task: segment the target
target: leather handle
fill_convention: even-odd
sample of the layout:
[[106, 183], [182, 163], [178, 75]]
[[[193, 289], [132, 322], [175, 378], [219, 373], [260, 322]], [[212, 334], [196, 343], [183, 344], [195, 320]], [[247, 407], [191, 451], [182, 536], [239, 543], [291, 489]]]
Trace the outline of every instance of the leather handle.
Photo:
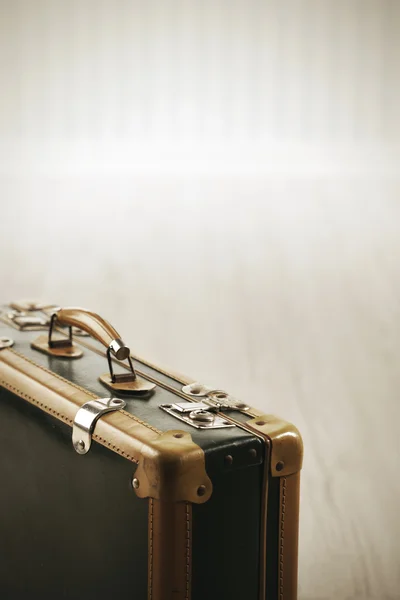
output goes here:
[[55, 321], [62, 325], [71, 327], [74, 326], [83, 330], [96, 339], [112, 352], [118, 360], [125, 360], [130, 354], [130, 350], [121, 339], [117, 331], [106, 321], [96, 313], [80, 308], [61, 308], [55, 314]]

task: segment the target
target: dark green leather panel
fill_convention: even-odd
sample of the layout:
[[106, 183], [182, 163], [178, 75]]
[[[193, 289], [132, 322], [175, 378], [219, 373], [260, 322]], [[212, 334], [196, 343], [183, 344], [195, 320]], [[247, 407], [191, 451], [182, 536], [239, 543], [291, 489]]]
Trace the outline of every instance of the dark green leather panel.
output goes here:
[[[206, 504], [193, 506], [193, 553], [192, 600], [222, 600], [259, 600], [260, 534], [259, 519], [261, 510], [263, 467], [259, 465], [233, 472], [228, 466], [217, 474], [211, 469], [209, 474], [214, 483], [213, 495]], [[271, 600], [276, 599], [271, 595]]]
[[70, 427], [0, 387], [0, 597], [5, 600], [26, 600], [30, 598], [45, 600], [96, 600], [117, 598], [121, 600], [147, 600], [148, 519], [148, 501], [137, 498], [131, 483], [135, 467], [132, 463], [94, 442], [89, 453], [84, 458], [72, 450]]

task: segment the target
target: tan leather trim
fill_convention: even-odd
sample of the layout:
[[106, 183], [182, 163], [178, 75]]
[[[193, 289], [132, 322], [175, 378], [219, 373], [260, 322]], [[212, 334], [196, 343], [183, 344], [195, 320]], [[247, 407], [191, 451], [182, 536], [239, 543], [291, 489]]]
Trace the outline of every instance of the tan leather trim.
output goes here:
[[300, 483], [300, 472], [288, 476], [282, 477], [280, 481], [280, 508], [279, 521], [280, 527], [279, 532], [279, 600], [297, 600], [298, 564], [298, 546]]
[[[125, 411], [119, 411], [103, 416], [97, 423], [93, 439], [129, 460], [139, 464], [134, 475], [139, 481], [139, 486], [135, 491], [140, 498], [149, 497], [177, 502], [187, 501], [204, 504], [210, 497], [212, 492], [212, 484], [205, 471], [205, 459], [203, 450], [193, 442], [190, 434], [179, 430], [162, 432]], [[0, 351], [0, 385], [71, 426], [77, 411], [84, 403], [93, 400], [97, 396], [42, 367], [11, 349], [7, 348]]]
[[280, 477], [290, 475], [301, 470], [303, 457], [303, 444], [301, 436], [297, 428], [292, 424], [273, 415], [261, 415], [246, 422], [246, 425], [254, 432], [266, 436], [270, 439], [272, 444], [271, 455], [271, 473], [273, 477]]
[[190, 503], [171, 503], [150, 499], [149, 504], [149, 555], [148, 578], [148, 600], [190, 600], [191, 594], [192, 539], [192, 508]]
[[267, 528], [268, 471], [274, 477], [280, 477], [280, 499], [279, 576], [279, 583], [280, 589], [286, 589], [285, 596], [280, 593], [279, 600], [297, 600], [298, 540], [299, 498], [300, 473], [303, 455], [303, 443], [299, 432], [292, 424], [272, 415], [265, 415], [256, 409], [250, 409], [249, 414], [256, 418], [246, 422], [246, 428], [264, 439], [266, 446], [266, 455], [270, 459], [265, 461], [266, 471], [264, 476], [263, 495], [261, 511], [261, 529], [260, 594], [260, 600], [264, 600], [266, 592], [266, 571], [267, 553], [266, 548]]

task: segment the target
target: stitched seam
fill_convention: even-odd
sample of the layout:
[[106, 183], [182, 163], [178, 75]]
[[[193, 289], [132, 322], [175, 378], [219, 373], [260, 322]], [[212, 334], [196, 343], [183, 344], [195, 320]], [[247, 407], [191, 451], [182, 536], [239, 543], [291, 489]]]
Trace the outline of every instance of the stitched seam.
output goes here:
[[92, 434], [92, 439], [98, 441], [104, 445], [111, 449], [120, 455], [138, 464], [139, 461], [132, 456], [126, 453], [118, 447], [109, 442], [96, 434]]
[[1, 385], [11, 391], [15, 393], [22, 398], [28, 400], [32, 403], [37, 405], [45, 410], [50, 413], [56, 416], [61, 420], [71, 425], [73, 424], [73, 421], [61, 413], [53, 409], [45, 404], [41, 402], [36, 400], [29, 395], [25, 393], [3, 380], [0, 380]]
[[149, 597], [148, 595], [149, 600], [152, 600], [153, 594], [153, 528], [154, 502], [151, 497], [149, 500]]
[[[95, 394], [76, 384], [65, 379], [56, 373], [55, 373], [36, 363], [13, 349], [8, 348], [12, 353], [16, 355], [25, 360], [34, 366], [49, 374], [63, 382], [68, 384], [90, 396], [96, 399], [100, 397]], [[143, 421], [131, 414], [123, 410], [118, 411], [138, 423], [155, 432], [156, 433], [161, 434], [162, 432], [158, 429]]]
[[[61, 413], [55, 410], [43, 403], [37, 400], [13, 386], [7, 382], [1, 379], [0, 382], [2, 386], [16, 394], [22, 398], [27, 400], [33, 404], [38, 406], [47, 412], [55, 416], [67, 424], [71, 426], [73, 425], [73, 420], [67, 417]], [[133, 462], [138, 463], [138, 460], [133, 457], [122, 450], [96, 434], [92, 434], [92, 438], [113, 450], [120, 455], [132, 461]]]
[[279, 567], [279, 599], [283, 600], [284, 596], [284, 581], [283, 577], [284, 573], [284, 532], [285, 522], [286, 500], [286, 477], [282, 477], [281, 504], [281, 508], [280, 531], [280, 547], [279, 552], [280, 556]]
[[189, 600], [190, 588], [190, 573], [191, 557], [190, 553], [191, 549], [191, 539], [190, 516], [190, 507], [189, 503], [186, 503], [186, 589], [185, 600]]
[[140, 424], [156, 433], [161, 435], [163, 432], [155, 427], [141, 420], [130, 413], [127, 412], [123, 410], [119, 410], [118, 412]]

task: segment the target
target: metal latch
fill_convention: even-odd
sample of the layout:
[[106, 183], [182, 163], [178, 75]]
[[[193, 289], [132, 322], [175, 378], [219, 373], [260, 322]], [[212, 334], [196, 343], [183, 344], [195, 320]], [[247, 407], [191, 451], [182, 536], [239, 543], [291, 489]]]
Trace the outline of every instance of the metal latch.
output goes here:
[[105, 398], [86, 402], [77, 412], [74, 420], [72, 434], [72, 440], [73, 446], [77, 453], [82, 455], [87, 453], [91, 447], [92, 436], [97, 420], [105, 414], [111, 412], [124, 408], [126, 404], [124, 400], [117, 398]]
[[191, 402], [184, 402], [180, 403], [159, 405], [161, 409], [178, 419], [198, 429], [212, 429], [234, 427], [235, 424], [225, 419], [211, 410], [209, 405], [204, 402], [195, 403]]
[[217, 390], [199, 383], [193, 383], [183, 387], [182, 391], [186, 394], [192, 397], [201, 397], [203, 402], [204, 402], [210, 407], [216, 410], [221, 411], [228, 410], [247, 411], [251, 407], [222, 390]]
[[217, 390], [199, 383], [193, 383], [183, 387], [181, 391], [189, 396], [193, 397], [201, 398], [201, 402], [184, 402], [172, 404], [162, 404], [160, 408], [174, 417], [199, 429], [211, 429], [231, 427], [235, 426], [233, 423], [217, 413], [228, 411], [245, 411], [249, 410], [249, 406], [233, 397], [226, 392], [221, 390]]
[[16, 328], [20, 330], [35, 330], [46, 329], [49, 324], [49, 317], [45, 315], [41, 315], [27, 314], [24, 312], [13, 310], [7, 313], [7, 317]]

